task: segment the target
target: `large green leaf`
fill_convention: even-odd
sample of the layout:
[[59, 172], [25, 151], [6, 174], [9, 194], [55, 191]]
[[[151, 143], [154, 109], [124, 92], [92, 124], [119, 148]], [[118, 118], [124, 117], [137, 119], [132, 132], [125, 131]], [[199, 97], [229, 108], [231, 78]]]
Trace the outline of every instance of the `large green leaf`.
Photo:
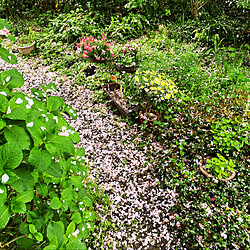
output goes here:
[[11, 126], [5, 127], [4, 131], [4, 135], [7, 141], [13, 144], [17, 143], [23, 150], [28, 150], [30, 147], [30, 136], [29, 136], [24, 128], [19, 126], [13, 125]]
[[0, 207], [1, 207], [5, 204], [7, 197], [7, 190], [5, 185], [1, 184], [0, 185]]
[[30, 165], [31, 164], [36, 167], [38, 171], [46, 171], [49, 167], [52, 161], [52, 157], [48, 151], [47, 150], [43, 150], [36, 147], [35, 147], [31, 150], [29, 158]]
[[0, 47], [0, 57], [5, 61], [12, 64], [16, 64], [17, 63], [17, 59], [15, 55], [11, 54], [7, 49]]
[[10, 218], [10, 216], [11, 214], [8, 206], [4, 205], [5, 206], [1, 206], [0, 209], [0, 229], [3, 229], [7, 224]]
[[57, 247], [58, 250], [63, 243], [64, 241], [64, 224], [60, 221], [57, 222], [50, 222], [47, 228], [47, 236], [50, 242], [50, 244], [58, 246]]
[[7, 88], [11, 90], [14, 88], [18, 88], [23, 86], [24, 82], [24, 79], [21, 73], [20, 73], [15, 69], [9, 69], [11, 70], [2, 71], [4, 72], [0, 73], [0, 81], [2, 85], [2, 88]]
[[78, 250], [86, 250], [87, 248], [85, 243], [83, 242], [81, 242], [77, 240], [72, 240], [74, 241], [70, 241], [66, 246], [66, 250], [73, 250], [71, 249]]
[[0, 112], [6, 113], [5, 112], [7, 111], [9, 104], [8, 100], [4, 95], [0, 95]]
[[50, 207], [55, 210], [59, 209], [62, 205], [62, 203], [59, 199], [58, 197], [53, 197], [50, 204]]
[[63, 172], [59, 163], [57, 162], [52, 162], [46, 172], [47, 173], [52, 176], [58, 178], [62, 177]]
[[64, 106], [64, 102], [62, 98], [57, 96], [49, 96], [47, 99], [47, 105], [49, 112], [55, 111], [59, 109], [60, 107]]
[[1, 146], [0, 147], [0, 170], [1, 168], [10, 169], [14, 169], [18, 167], [21, 163], [23, 159], [23, 155], [22, 148], [17, 144], [10, 143], [8, 142]]
[[32, 190], [27, 190], [27, 191], [20, 193], [16, 196], [15, 201], [16, 202], [20, 202], [25, 203], [29, 202], [33, 199], [34, 195], [34, 191]]
[[67, 153], [74, 154], [75, 148], [74, 150], [74, 145], [71, 139], [67, 137], [63, 136], [54, 136], [50, 141], [46, 142], [45, 146], [47, 150], [52, 154], [50, 155], [62, 155], [63, 153]]
[[12, 187], [18, 192], [24, 192], [24, 191], [32, 189], [33, 190], [35, 183], [34, 179], [29, 170], [24, 169], [26, 168], [20, 168], [20, 167], [16, 169], [15, 168], [14, 172], [19, 179], [11, 184]]

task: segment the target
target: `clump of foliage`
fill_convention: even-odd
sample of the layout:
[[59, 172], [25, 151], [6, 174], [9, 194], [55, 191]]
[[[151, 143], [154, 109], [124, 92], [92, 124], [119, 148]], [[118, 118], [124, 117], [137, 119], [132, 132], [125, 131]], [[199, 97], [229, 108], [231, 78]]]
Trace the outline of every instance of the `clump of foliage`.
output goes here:
[[[98, 217], [94, 207], [95, 195], [90, 192], [91, 183], [87, 180], [88, 170], [84, 160], [85, 152], [83, 147], [75, 149], [74, 142], [79, 142], [80, 138], [78, 133], [68, 124], [62, 114], [65, 113], [74, 119], [78, 118], [76, 112], [71, 106], [67, 104], [59, 97], [50, 94], [56, 92], [56, 85], [52, 83], [46, 86], [40, 85], [41, 89], [31, 89], [33, 96], [28, 96], [13, 89], [22, 87], [24, 83], [24, 77], [15, 69], [0, 72], [0, 205], [0, 246], [6, 248], [19, 247], [23, 249], [42, 246], [46, 249], [87, 249], [85, 241], [94, 230], [96, 221]], [[13, 64], [17, 63], [16, 57], [0, 46], [0, 56], [5, 61]], [[5, 32], [6, 37], [13, 39], [6, 30], [10, 29], [9, 25], [0, 19], [0, 30]]]

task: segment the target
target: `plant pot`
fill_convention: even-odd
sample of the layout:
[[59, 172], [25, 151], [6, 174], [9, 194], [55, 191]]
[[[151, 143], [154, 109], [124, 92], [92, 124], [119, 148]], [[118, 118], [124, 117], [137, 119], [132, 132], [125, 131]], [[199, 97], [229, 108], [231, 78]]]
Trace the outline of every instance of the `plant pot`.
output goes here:
[[[209, 156], [211, 157], [207, 157], [204, 161], [204, 158], [199, 166], [200, 171], [206, 176], [210, 178], [214, 178], [216, 177], [212, 175], [207, 172], [203, 167], [206, 163], [207, 159], [210, 159], [214, 157]], [[223, 178], [219, 180], [223, 181], [229, 181], [233, 179], [236, 175], [236, 171], [233, 171], [232, 175], [225, 179], [224, 180]]]
[[129, 66], [123, 65], [121, 65], [115, 64], [115, 67], [118, 72], [123, 72], [132, 73], [136, 72], [136, 67], [135, 63]]
[[[131, 109], [127, 108], [125, 104], [122, 103], [122, 100], [120, 100], [114, 97], [113, 92], [117, 90], [119, 91], [120, 89], [120, 84], [114, 83], [111, 83], [103, 85], [103, 89], [104, 91], [107, 95], [111, 101], [111, 104], [118, 109], [119, 112], [125, 117], [130, 117], [133, 113], [134, 112], [140, 108], [137, 107]], [[121, 97], [120, 99], [122, 99]]]
[[21, 46], [17, 47], [19, 52], [23, 55], [27, 55], [31, 53], [32, 50], [35, 50], [35, 41], [33, 44], [26, 46]]
[[104, 60], [98, 60], [93, 56], [89, 56], [91, 57], [87, 57], [87, 59], [89, 62], [98, 63], [103, 63], [106, 61]]

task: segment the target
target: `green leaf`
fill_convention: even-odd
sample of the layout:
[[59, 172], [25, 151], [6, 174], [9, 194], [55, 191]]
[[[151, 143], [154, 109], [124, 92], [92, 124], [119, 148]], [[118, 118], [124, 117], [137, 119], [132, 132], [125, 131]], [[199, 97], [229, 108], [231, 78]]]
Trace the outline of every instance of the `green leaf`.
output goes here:
[[14, 170], [14, 174], [16, 174], [16, 175], [19, 179], [12, 183], [11, 184], [12, 187], [18, 192], [24, 192], [24, 191], [32, 189], [32, 191], [35, 184], [35, 183], [34, 179], [29, 170], [27, 170], [24, 168], [18, 168]]
[[50, 242], [50, 244], [57, 246], [57, 248], [58, 250], [63, 243], [64, 241], [64, 226], [62, 222], [60, 221], [56, 222], [50, 222], [47, 228], [47, 236]]
[[96, 217], [94, 212], [93, 211], [89, 211], [85, 210], [83, 213], [83, 218], [85, 218], [90, 221], [96, 220], [95, 219]]
[[93, 203], [91, 199], [87, 196], [86, 196], [82, 198], [82, 201], [85, 206], [89, 207], [93, 206]]
[[45, 144], [46, 149], [52, 154], [50, 155], [60, 155], [60, 156], [64, 153], [69, 153], [73, 155], [75, 150], [74, 147], [74, 145], [71, 139], [67, 137], [63, 136], [55, 136], [49, 141]]
[[49, 168], [52, 161], [52, 157], [48, 151], [47, 150], [43, 150], [36, 147], [34, 147], [30, 152], [29, 160], [30, 164], [36, 167], [38, 171], [45, 171]]
[[3, 144], [5, 145], [0, 146], [0, 169], [3, 168], [8, 169], [6, 168], [13, 169], [14, 169], [18, 167], [21, 163], [23, 159], [23, 154], [22, 149], [18, 144], [8, 143]]
[[75, 222], [72, 221], [68, 226], [66, 232], [66, 233], [67, 238], [69, 234], [70, 236], [75, 230]]
[[16, 56], [10, 53], [7, 49], [0, 47], [0, 57], [5, 61], [8, 63], [15, 64], [17, 64], [17, 60]]
[[53, 83], [50, 83], [46, 85], [40, 84], [39, 86], [46, 92], [52, 92], [56, 93], [57, 92], [57, 88], [55, 84], [56, 83], [51, 82]]
[[24, 128], [19, 126], [13, 125], [11, 126], [5, 127], [4, 131], [4, 135], [7, 141], [13, 144], [17, 143], [23, 150], [28, 150], [30, 147], [30, 137]]
[[51, 244], [47, 246], [43, 249], [46, 250], [58, 250], [58, 247], [56, 245], [52, 244]]
[[35, 225], [31, 224], [29, 224], [29, 229], [30, 233], [34, 234], [35, 233], [37, 232]]
[[43, 235], [39, 232], [34, 233], [33, 235], [36, 239], [36, 240], [40, 242], [43, 241]]
[[50, 166], [47, 170], [46, 173], [47, 173], [52, 176], [58, 178], [62, 177], [63, 172], [62, 171], [60, 164], [57, 162], [52, 162]]
[[30, 232], [29, 229], [29, 224], [25, 222], [21, 222], [23, 223], [20, 223], [19, 228], [20, 233], [23, 234], [28, 234]]
[[18, 245], [21, 249], [32, 249], [33, 244], [34, 246], [34, 241], [35, 240], [26, 238], [22, 238], [20, 239], [19, 239], [16, 241]]
[[0, 229], [2, 229], [6, 226], [9, 221], [11, 214], [8, 206], [4, 205], [5, 206], [1, 206], [0, 209]]
[[64, 106], [64, 102], [62, 98], [57, 96], [49, 96], [47, 99], [47, 105], [49, 112], [55, 111], [59, 109], [60, 107]]
[[37, 187], [37, 190], [38, 194], [39, 194], [45, 197], [48, 195], [48, 186], [44, 183], [39, 183]]
[[4, 95], [0, 94], [0, 112], [6, 113], [5, 112], [7, 111], [9, 104], [8, 100]]
[[14, 202], [14, 200], [11, 204], [11, 207], [12, 213], [25, 214], [26, 212], [26, 207], [25, 203], [19, 202]]
[[66, 246], [66, 250], [73, 250], [71, 249], [78, 250], [85, 250], [87, 249], [86, 244], [77, 240], [72, 240], [74, 241], [70, 241]]
[[77, 175], [72, 175], [69, 180], [69, 182], [70, 184], [75, 186], [75, 188], [81, 189], [83, 186], [82, 182], [83, 178], [81, 176]]
[[0, 117], [0, 130], [4, 128], [6, 126], [6, 122], [2, 119]]
[[77, 119], [77, 112], [71, 107], [73, 106], [67, 105], [66, 104], [65, 110], [69, 116], [70, 116], [74, 119]]
[[5, 203], [7, 199], [7, 191], [6, 186], [0, 183], [0, 207], [2, 207]]
[[2, 84], [2, 88], [6, 88], [12, 90], [13, 88], [17, 88], [22, 87], [24, 83], [24, 79], [21, 73], [20, 73], [15, 69], [9, 69], [11, 70], [2, 71], [4, 72], [0, 73], [0, 83]]
[[75, 213], [74, 212], [71, 218], [71, 220], [77, 224], [80, 224], [82, 221], [82, 217], [80, 213], [78, 212]]
[[34, 195], [34, 191], [32, 190], [27, 190], [27, 191], [20, 193], [16, 196], [15, 202], [20, 202], [25, 203], [29, 202], [33, 199]]
[[53, 197], [50, 204], [50, 207], [55, 210], [59, 209], [62, 205], [62, 204], [58, 197]]
[[37, 98], [39, 98], [44, 99], [46, 95], [47, 94], [43, 93], [45, 92], [36, 88], [32, 88], [31, 91], [32, 94]]

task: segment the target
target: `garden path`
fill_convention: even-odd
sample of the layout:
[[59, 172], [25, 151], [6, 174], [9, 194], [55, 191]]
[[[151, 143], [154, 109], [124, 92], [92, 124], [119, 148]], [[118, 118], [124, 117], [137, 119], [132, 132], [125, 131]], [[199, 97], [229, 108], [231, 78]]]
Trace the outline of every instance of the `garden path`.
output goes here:
[[[105, 233], [104, 241], [104, 246], [99, 248], [107, 249], [110, 244], [113, 244], [113, 249], [168, 249], [168, 247], [175, 236], [170, 229], [175, 224], [170, 222], [174, 219], [174, 215], [169, 213], [170, 208], [175, 202], [175, 192], [167, 189], [161, 189], [158, 185], [158, 180], [153, 170], [154, 167], [153, 160], [146, 156], [151, 152], [156, 152], [161, 150], [161, 146], [149, 138], [145, 138], [140, 132], [137, 125], [130, 126], [103, 103], [94, 103], [92, 91], [81, 86], [75, 85], [73, 79], [63, 76], [58, 73], [50, 72], [48, 67], [42, 66], [41, 59], [35, 58], [28, 59], [18, 58], [18, 65], [11, 65], [4, 63], [0, 58], [0, 71], [12, 68], [17, 68], [23, 75], [25, 79], [25, 84], [21, 91], [29, 91], [33, 87], [38, 87], [39, 84], [47, 84], [54, 81], [58, 87], [58, 95], [62, 97], [65, 101], [78, 111], [78, 119], [69, 121], [70, 125], [76, 129], [80, 134], [81, 140], [78, 146], [84, 147], [86, 152], [86, 161], [91, 168], [90, 175], [109, 196], [112, 202], [112, 208], [107, 216], [112, 223], [117, 225], [117, 230], [110, 230]], [[97, 232], [102, 236], [102, 232]]]

